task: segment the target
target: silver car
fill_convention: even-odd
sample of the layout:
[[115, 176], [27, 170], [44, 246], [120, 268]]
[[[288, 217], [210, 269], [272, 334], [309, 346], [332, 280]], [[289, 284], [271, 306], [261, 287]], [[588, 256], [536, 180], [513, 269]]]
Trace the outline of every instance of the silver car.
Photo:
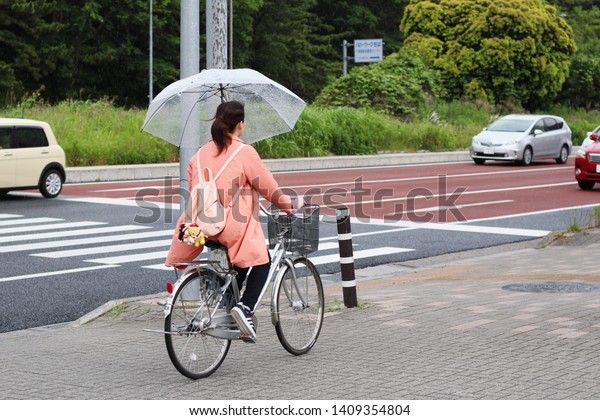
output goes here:
[[473, 138], [470, 152], [472, 158], [476, 164], [483, 164], [487, 160], [519, 161], [524, 166], [528, 165], [535, 159], [555, 159], [557, 163], [565, 164], [572, 149], [572, 133], [566, 122], [560, 117], [548, 115], [533, 115], [511, 114], [497, 120]]

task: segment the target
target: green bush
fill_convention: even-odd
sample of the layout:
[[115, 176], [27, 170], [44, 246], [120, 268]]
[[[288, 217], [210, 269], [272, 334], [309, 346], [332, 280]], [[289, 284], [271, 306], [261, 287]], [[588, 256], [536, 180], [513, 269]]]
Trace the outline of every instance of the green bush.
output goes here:
[[313, 103], [318, 106], [367, 108], [400, 117], [411, 118], [441, 94], [440, 81], [438, 73], [432, 70], [413, 52], [406, 51], [392, 54], [380, 62], [371, 64], [367, 66], [356, 67], [347, 75], [326, 86]]

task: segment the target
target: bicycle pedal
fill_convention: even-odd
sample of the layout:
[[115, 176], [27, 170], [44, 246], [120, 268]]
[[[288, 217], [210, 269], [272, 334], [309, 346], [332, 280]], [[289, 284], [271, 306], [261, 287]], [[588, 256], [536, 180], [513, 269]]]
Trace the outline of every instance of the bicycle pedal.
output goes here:
[[254, 344], [256, 343], [256, 339], [252, 338], [249, 334], [242, 334], [240, 337], [242, 341], [246, 343]]

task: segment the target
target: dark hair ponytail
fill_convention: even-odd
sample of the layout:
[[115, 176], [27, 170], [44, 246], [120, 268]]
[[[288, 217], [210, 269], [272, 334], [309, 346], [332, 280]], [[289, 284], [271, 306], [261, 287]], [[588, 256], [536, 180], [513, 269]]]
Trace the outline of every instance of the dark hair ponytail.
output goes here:
[[245, 117], [244, 110], [244, 105], [238, 101], [222, 102], [218, 107], [211, 128], [211, 135], [216, 144], [220, 154], [222, 152], [226, 145], [227, 140], [231, 138], [231, 135], [239, 122], [244, 121]]

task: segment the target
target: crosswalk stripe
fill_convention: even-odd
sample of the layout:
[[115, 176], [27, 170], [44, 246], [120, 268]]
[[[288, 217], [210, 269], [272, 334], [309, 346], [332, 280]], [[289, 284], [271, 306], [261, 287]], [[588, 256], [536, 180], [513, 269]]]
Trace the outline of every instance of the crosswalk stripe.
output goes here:
[[169, 246], [171, 243], [171, 239], [165, 239], [167, 240], [162, 240], [142, 242], [130, 243], [118, 245], [95, 247], [85, 248], [78, 248], [69, 250], [50, 252], [35, 254], [30, 254], [33, 256], [49, 258], [62, 258], [86, 255], [89, 255], [124, 251], [136, 249], [152, 248]]
[[112, 226], [100, 228], [83, 229], [54, 232], [40, 233], [39, 234], [29, 233], [25, 235], [0, 236], [0, 243], [16, 242], [20, 242], [54, 238], [59, 238], [75, 236], [88, 236], [96, 234], [100, 234], [116, 232], [121, 232], [148, 229], [151, 227], [135, 225], [125, 225], [121, 226]]
[[34, 225], [59, 221], [64, 221], [64, 219], [53, 218], [45, 217], [41, 217], [37, 218], [29, 218], [13, 220], [6, 220], [0, 221], [0, 226], [10, 226], [28, 224]]
[[23, 226], [7, 228], [0, 228], [0, 235], [17, 233], [36, 232], [46, 230], [56, 230], [66, 228], [88, 227], [91, 226], [106, 225], [106, 222], [97, 222], [83, 221], [81, 222], [76, 222], [56, 223], [44, 225], [35, 225]]
[[122, 264], [124, 263], [142, 261], [156, 259], [165, 259], [168, 253], [168, 249], [163, 251], [158, 251], [146, 253], [138, 254], [123, 255], [119, 256], [103, 258], [87, 260], [84, 261], [86, 262], [102, 264]]
[[80, 272], [91, 271], [110, 268], [115, 268], [120, 267], [115, 265], [106, 265], [102, 266], [98, 266], [86, 267], [74, 269], [70, 269], [51, 272], [46, 272], [15, 276], [10, 277], [0, 278], [0, 283], [5, 282], [19, 280], [23, 280], [44, 277], [74, 273]]
[[[353, 253], [354, 260], [371, 257], [378, 256], [415, 251], [415, 249], [404, 248], [386, 247], [380, 247], [371, 249], [355, 251]], [[332, 254], [323, 256], [309, 257], [309, 258], [314, 265], [320, 265], [328, 263], [340, 263], [340, 258], [339, 254]]]
[[[375, 256], [389, 255], [398, 253], [415, 251], [416, 249], [388, 247], [377, 248], [357, 251], [353, 252], [354, 260], [358, 259], [367, 258]], [[339, 263], [340, 260], [339, 253], [321, 256], [309, 256], [310, 261], [315, 265], [320, 265], [328, 263]], [[141, 267], [144, 268], [168, 271], [172, 271], [173, 267], [166, 267], [163, 262], [159, 264], [148, 265]], [[124, 262], [124, 261], [112, 259], [106, 259], [101, 262], [112, 264], [119, 264]], [[100, 262], [97, 260], [88, 260], [88, 262]], [[320, 250], [324, 250], [323, 249], [320, 244]], [[166, 257], [166, 252], [165, 254], [160, 256]], [[334, 244], [337, 248], [337, 244]]]
[[0, 214], [0, 219], [18, 218], [24, 217], [23, 215], [7, 214]]
[[169, 230], [164, 230], [130, 234], [102, 236], [98, 237], [74, 239], [69, 240], [41, 242], [18, 245], [0, 246], [0, 253], [5, 253], [9, 252], [33, 250], [73, 246], [108, 242], [127, 241], [163, 236], [171, 236], [173, 232], [170, 228]]

